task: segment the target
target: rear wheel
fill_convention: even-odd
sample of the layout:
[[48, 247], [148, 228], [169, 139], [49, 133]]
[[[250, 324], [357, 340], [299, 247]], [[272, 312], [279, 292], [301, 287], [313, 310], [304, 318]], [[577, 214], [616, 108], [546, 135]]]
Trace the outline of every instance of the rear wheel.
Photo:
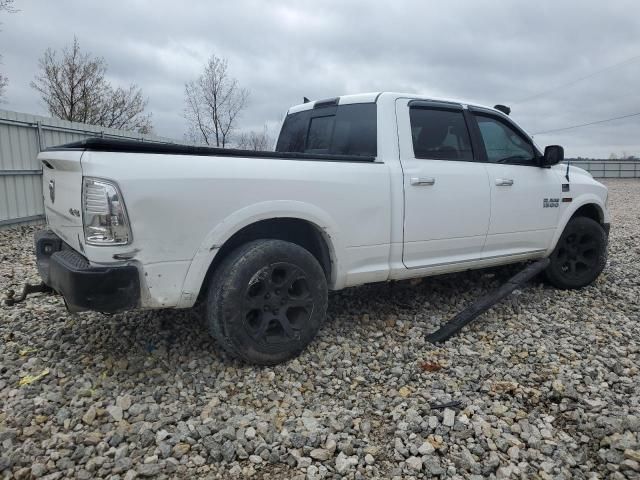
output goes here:
[[327, 304], [327, 287], [324, 272], [315, 257], [305, 249], [295, 244], [279, 240], [258, 240], [245, 244], [234, 251], [219, 266], [213, 276], [208, 290], [207, 307], [207, 322], [211, 334], [228, 353], [247, 362], [264, 365], [276, 364], [298, 355], [316, 335], [325, 317]]
[[598, 222], [586, 217], [577, 217], [570, 220], [561, 236], [555, 249], [549, 258], [551, 262], [545, 273], [547, 280], [554, 286], [564, 289], [574, 289], [583, 287], [590, 284], [597, 278], [604, 268], [607, 260], [607, 237], [603, 228]]

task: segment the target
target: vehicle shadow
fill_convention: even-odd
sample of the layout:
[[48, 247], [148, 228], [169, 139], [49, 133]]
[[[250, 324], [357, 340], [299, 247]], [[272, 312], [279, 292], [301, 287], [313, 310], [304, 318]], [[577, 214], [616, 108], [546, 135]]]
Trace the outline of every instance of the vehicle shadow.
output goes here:
[[[331, 293], [328, 312], [328, 322], [346, 316], [365, 318], [392, 316], [411, 318], [432, 313], [446, 313], [457, 312], [480, 296], [499, 286], [522, 268], [523, 263], [480, 270], [475, 270], [429, 277], [418, 279], [378, 283], [345, 289], [346, 290]], [[531, 283], [539, 283], [541, 279], [535, 278]]]

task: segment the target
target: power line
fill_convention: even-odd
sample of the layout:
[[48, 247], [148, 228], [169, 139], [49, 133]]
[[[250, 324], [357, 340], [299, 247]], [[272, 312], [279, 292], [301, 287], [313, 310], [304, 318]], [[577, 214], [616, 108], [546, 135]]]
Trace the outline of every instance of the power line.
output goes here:
[[571, 86], [582, 81], [600, 74], [606, 71], [608, 71], [624, 65], [634, 61], [640, 59], [640, 55], [638, 55], [625, 60], [593, 72], [590, 74], [571, 81], [541, 92], [535, 94], [514, 102], [512, 102], [513, 105], [527, 102], [553, 92], [557, 90]]
[[557, 129], [544, 131], [535, 133], [532, 135], [537, 135], [557, 132], [566, 130], [588, 126], [592, 125], [599, 124], [621, 119], [632, 117], [640, 115], [640, 111], [635, 113], [625, 115], [597, 121], [581, 124], [565, 127]]

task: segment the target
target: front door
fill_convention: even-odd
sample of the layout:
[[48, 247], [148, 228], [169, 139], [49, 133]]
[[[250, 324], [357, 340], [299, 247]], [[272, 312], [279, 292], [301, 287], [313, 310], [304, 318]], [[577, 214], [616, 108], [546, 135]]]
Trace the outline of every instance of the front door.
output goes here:
[[403, 264], [409, 268], [429, 267], [463, 262], [480, 258], [489, 223], [490, 191], [485, 164], [475, 161], [463, 108], [460, 104], [399, 99], [396, 104], [398, 124], [400, 155], [404, 185], [404, 225]]
[[484, 253], [484, 257], [490, 257], [526, 253], [546, 250], [550, 245], [558, 222], [562, 192], [562, 177], [552, 169], [539, 167], [537, 158], [539, 154], [528, 136], [508, 120], [496, 114], [477, 110], [473, 113], [486, 154], [485, 158], [491, 189], [491, 218]]

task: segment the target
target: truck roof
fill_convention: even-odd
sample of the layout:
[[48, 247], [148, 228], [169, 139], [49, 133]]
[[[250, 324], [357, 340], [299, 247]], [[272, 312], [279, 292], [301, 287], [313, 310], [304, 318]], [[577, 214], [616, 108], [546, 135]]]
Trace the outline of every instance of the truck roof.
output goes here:
[[347, 104], [364, 103], [375, 103], [382, 96], [386, 96], [398, 98], [406, 98], [457, 103], [464, 105], [470, 105], [488, 109], [500, 114], [504, 115], [504, 113], [492, 107], [459, 99], [446, 98], [423, 94], [392, 92], [371, 92], [367, 93], [344, 95], [336, 97], [311, 101], [293, 106], [288, 110], [287, 114], [313, 109], [316, 105], [325, 104], [343, 105]]

